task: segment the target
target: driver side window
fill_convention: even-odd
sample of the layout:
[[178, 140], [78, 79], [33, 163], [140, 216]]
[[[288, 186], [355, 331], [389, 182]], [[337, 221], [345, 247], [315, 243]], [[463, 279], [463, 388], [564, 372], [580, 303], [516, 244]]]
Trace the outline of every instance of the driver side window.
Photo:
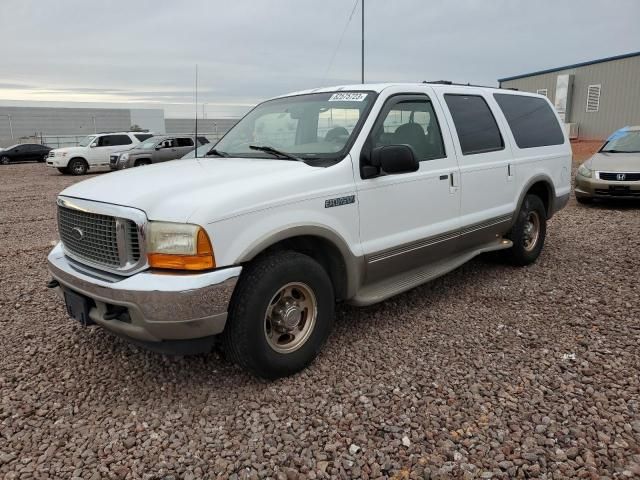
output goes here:
[[378, 123], [372, 135], [372, 148], [387, 145], [407, 145], [411, 147], [419, 161], [431, 160], [445, 157], [445, 151], [439, 125], [431, 102], [425, 96], [424, 100], [414, 98], [403, 100], [391, 100], [381, 113], [382, 122]]

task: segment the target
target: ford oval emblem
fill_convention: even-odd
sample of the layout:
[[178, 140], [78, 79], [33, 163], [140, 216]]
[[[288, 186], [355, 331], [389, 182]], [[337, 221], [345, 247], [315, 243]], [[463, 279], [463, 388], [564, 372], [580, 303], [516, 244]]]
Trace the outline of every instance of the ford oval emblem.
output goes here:
[[84, 236], [84, 232], [78, 227], [73, 227], [72, 230], [74, 237], [78, 240], [82, 240]]

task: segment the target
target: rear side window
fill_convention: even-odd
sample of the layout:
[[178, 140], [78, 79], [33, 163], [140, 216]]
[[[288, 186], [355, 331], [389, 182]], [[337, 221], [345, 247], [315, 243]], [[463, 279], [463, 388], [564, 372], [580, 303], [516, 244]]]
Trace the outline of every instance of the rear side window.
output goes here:
[[177, 146], [180, 147], [187, 147], [192, 146], [194, 145], [193, 140], [192, 138], [191, 138], [180, 137], [176, 139], [177, 141]]
[[99, 146], [115, 146], [132, 144], [132, 141], [128, 135], [109, 135], [100, 137], [99, 142]]
[[466, 155], [490, 152], [504, 149], [504, 143], [496, 121], [486, 101], [481, 96], [473, 95], [445, 94], [445, 100], [453, 118], [463, 154]]
[[152, 134], [134, 134], [135, 138], [136, 138], [141, 142], [148, 139], [152, 137]]
[[548, 102], [540, 98], [512, 94], [495, 94], [493, 95], [505, 116], [518, 147], [522, 149], [544, 146], [564, 144], [564, 136], [560, 126]]

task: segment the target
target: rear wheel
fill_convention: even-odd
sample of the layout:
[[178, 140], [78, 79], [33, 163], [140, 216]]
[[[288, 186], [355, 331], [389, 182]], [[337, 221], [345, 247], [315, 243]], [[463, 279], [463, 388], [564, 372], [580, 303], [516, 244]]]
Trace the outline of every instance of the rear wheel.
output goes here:
[[142, 160], [139, 160], [135, 161], [134, 166], [135, 167], [150, 165], [152, 161], [145, 159]]
[[0, 158], [0, 164], [4, 165], [8, 165], [10, 162], [10, 161], [9, 157], [5, 156], [4, 156]]
[[506, 258], [511, 263], [515, 265], [522, 266], [530, 264], [536, 261], [542, 250], [546, 236], [546, 211], [542, 201], [537, 195], [526, 195], [523, 202], [515, 222], [508, 236], [513, 241], [513, 247], [505, 251]]
[[223, 334], [223, 346], [228, 358], [257, 376], [272, 379], [290, 375], [303, 369], [313, 361], [330, 334], [333, 322], [335, 301], [332, 283], [326, 271], [311, 257], [292, 251], [285, 251], [264, 256], [246, 266], [236, 289], [229, 314], [229, 319]]
[[75, 158], [70, 161], [67, 168], [70, 173], [75, 176], [82, 175], [86, 174], [88, 170], [88, 166], [85, 160], [80, 158]]

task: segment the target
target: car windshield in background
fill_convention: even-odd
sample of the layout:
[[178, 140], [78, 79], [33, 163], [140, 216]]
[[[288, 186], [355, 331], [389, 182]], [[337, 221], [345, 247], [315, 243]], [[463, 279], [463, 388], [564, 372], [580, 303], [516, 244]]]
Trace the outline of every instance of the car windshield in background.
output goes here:
[[138, 145], [136, 148], [143, 149], [153, 149], [157, 143], [157, 139], [150, 139], [152, 140], [148, 140]]
[[88, 137], [84, 137], [78, 144], [78, 146], [82, 147], [86, 147], [90, 145], [93, 141], [95, 138], [95, 136], [86, 136]]
[[602, 152], [617, 153], [640, 153], [640, 130], [635, 130], [633, 131], [624, 131], [614, 134], [609, 141], [605, 144], [601, 150]]
[[375, 94], [371, 92], [341, 91], [343, 92], [316, 93], [280, 98], [260, 104], [231, 129], [216, 146], [216, 150], [232, 156], [255, 158], [277, 158], [279, 156], [250, 148], [252, 146], [269, 147], [305, 160], [320, 159], [337, 160], [344, 156], [346, 148], [359, 128], [375, 99]]
[[[197, 152], [197, 156], [200, 157], [206, 157], [207, 153], [214, 148], [213, 144], [209, 143], [198, 147]], [[180, 157], [184, 159], [195, 158], [196, 156], [196, 150], [192, 150], [182, 157]]]

